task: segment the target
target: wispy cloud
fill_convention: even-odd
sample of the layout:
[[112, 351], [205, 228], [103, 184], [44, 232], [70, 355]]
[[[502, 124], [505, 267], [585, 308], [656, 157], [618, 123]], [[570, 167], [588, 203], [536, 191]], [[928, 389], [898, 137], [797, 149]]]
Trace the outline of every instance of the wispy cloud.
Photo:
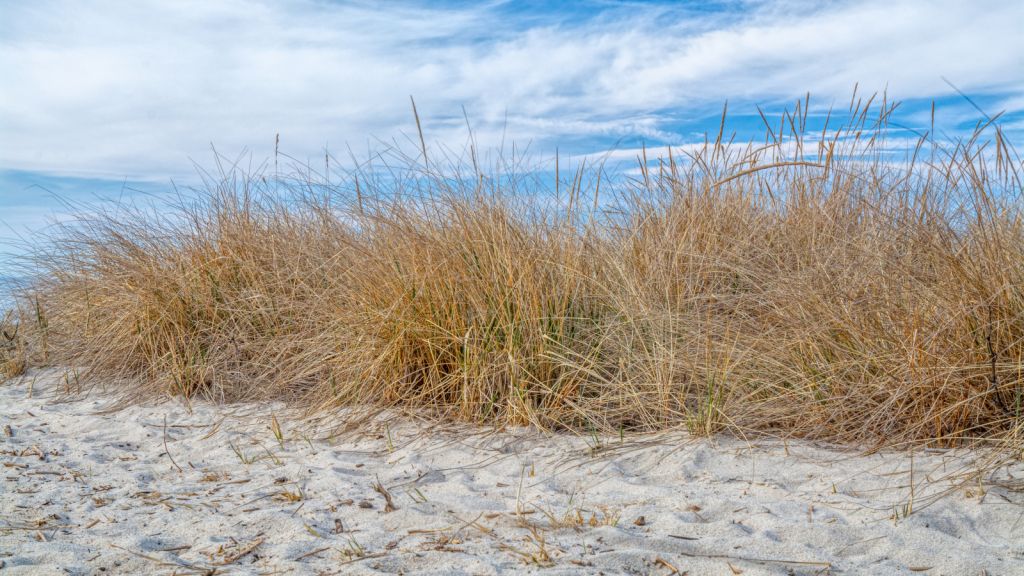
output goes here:
[[279, 132], [287, 150], [295, 156], [320, 156], [324, 147], [365, 149], [367, 141], [415, 134], [408, 96], [414, 94], [429, 140], [451, 143], [465, 140], [464, 106], [481, 144], [496, 145], [504, 135], [542, 147], [565, 141], [613, 142], [622, 137], [642, 137], [662, 144], [683, 142], [688, 121], [708, 116], [728, 98], [731, 106], [789, 100], [809, 91], [822, 103], [848, 100], [855, 82], [868, 91], [887, 89], [896, 98], [931, 98], [954, 93], [939, 77], [951, 78], [963, 89], [1020, 109], [1024, 71], [1023, 4], [1003, 1], [745, 2], [688, 5], [648, 3], [590, 4], [573, 11], [519, 9], [514, 3], [444, 5], [291, 0], [287, 2], [165, 0], [158, 2], [6, 2], [0, 39], [0, 168], [80, 176], [160, 178], [191, 172], [187, 157], [205, 163], [211, 142], [230, 155], [246, 147], [265, 158]]

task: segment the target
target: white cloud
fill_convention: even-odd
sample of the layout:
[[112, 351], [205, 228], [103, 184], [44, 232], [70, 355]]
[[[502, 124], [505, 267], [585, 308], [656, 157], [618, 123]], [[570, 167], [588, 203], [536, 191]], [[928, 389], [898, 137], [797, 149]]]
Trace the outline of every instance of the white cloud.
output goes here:
[[[276, 3], [248, 1], [64, 2], [3, 3], [0, 43], [0, 168], [107, 177], [159, 178], [192, 173], [187, 157], [207, 164], [210, 142], [229, 155], [249, 146], [260, 158], [272, 154], [274, 135], [280, 132], [284, 148], [297, 157], [320, 156], [325, 145], [338, 152], [346, 141], [360, 151], [371, 136], [389, 140], [416, 133], [407, 95], [414, 94], [429, 139], [454, 144], [465, 141], [464, 104], [482, 146], [499, 144], [504, 128], [518, 142], [556, 143], [559, 138], [640, 136], [665, 142], [681, 141], [665, 127], [677, 116], [704, 113], [724, 102], [769, 102], [810, 92], [820, 101], [847, 102], [855, 82], [868, 92], [887, 88], [895, 98], [934, 97], [952, 92], [938, 77], [946, 76], [971, 93], [1017, 94], [1024, 83], [1024, 36], [1016, 29], [1024, 19], [1024, 4], [1001, 1], [948, 2], [752, 3], [723, 14], [660, 8], [634, 8], [603, 17], [526, 27], [503, 6], [440, 9], [381, 3], [331, 3], [298, 0]], [[1004, 99], [1019, 106], [1020, 96]]]

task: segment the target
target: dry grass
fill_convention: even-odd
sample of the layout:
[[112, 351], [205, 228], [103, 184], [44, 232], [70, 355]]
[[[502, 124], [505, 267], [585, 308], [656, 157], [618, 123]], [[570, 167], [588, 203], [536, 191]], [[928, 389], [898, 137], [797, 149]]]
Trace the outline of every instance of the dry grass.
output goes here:
[[217, 401], [283, 400], [312, 411], [355, 406], [410, 409], [441, 419], [599, 431], [604, 434], [684, 426], [697, 435], [769, 433], [837, 441], [957, 445], [985, 438], [1021, 448], [1024, 347], [1024, 228], [1020, 162], [993, 124], [981, 127], [974, 138], [945, 146], [925, 138], [896, 162], [887, 150], [886, 127], [891, 105], [872, 110], [857, 101], [837, 131], [823, 132], [817, 141], [804, 132], [805, 112], [786, 116], [769, 130], [764, 143], [737, 147], [720, 138], [684, 155], [640, 163], [636, 177], [612, 179], [598, 167], [559, 168], [557, 186], [526, 160], [504, 158], [485, 169], [474, 149], [425, 162], [393, 152], [389, 161], [328, 178], [306, 168], [284, 178], [263, 169], [251, 174], [225, 166], [190, 200], [160, 214], [129, 206], [97, 211], [54, 227], [32, 247], [32, 284], [16, 295], [26, 363], [77, 367], [84, 383], [119, 382], [126, 402], [166, 394]]
[[226, 472], [218, 471], [212, 471], [204, 474], [201, 480], [203, 482], [221, 482], [226, 480], [230, 477]]
[[22, 375], [26, 369], [24, 341], [18, 336], [18, 324], [11, 321], [14, 310], [9, 310], [0, 325], [0, 382]]
[[[543, 529], [556, 530], [569, 528], [580, 532], [585, 527], [617, 526], [621, 518], [620, 510], [601, 506], [585, 507], [581, 504], [574, 505], [571, 498], [566, 508], [561, 515], [550, 509], [535, 507], [546, 518], [547, 524]], [[520, 517], [520, 522], [527, 526], [534, 525], [528, 519]]]

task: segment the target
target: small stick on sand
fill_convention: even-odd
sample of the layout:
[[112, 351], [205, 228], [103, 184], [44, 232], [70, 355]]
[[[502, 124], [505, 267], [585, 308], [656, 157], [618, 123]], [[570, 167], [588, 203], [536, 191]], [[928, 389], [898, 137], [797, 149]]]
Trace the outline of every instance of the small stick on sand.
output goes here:
[[412, 534], [429, 533], [444, 532], [452, 529], [455, 526], [451, 526], [446, 528], [426, 529], [409, 529], [406, 533], [410, 535]]
[[380, 494], [385, 498], [386, 504], [384, 512], [388, 513], [399, 509], [394, 505], [391, 493], [380, 483], [379, 476], [377, 479], [378, 481], [376, 486], [374, 486], [374, 491]]
[[259, 545], [266, 540], [262, 538], [255, 541], [237, 553], [227, 557], [225, 559], [218, 563], [218, 565], [224, 565], [232, 563], [249, 553]]
[[359, 557], [354, 559], [341, 562], [336, 565], [343, 565], [361, 561], [364, 560], [381, 557], [387, 555], [384, 553], [378, 553], [376, 554], [368, 555]]
[[756, 558], [741, 556], [737, 556], [726, 554], [694, 554], [683, 552], [678, 552], [680, 555], [692, 558], [720, 558], [747, 561], [751, 562], [766, 563], [792, 564], [803, 565], [832, 567], [832, 563], [828, 562], [799, 561], [795, 560], [785, 559]]
[[522, 469], [518, 487], [517, 491], [516, 502], [516, 515], [518, 516], [522, 514], [521, 503], [521, 492], [523, 480], [523, 477], [525, 473], [525, 464], [524, 462]]
[[679, 570], [660, 557], [656, 558], [656, 563], [660, 564], [668, 568], [674, 572], [672, 573], [677, 573], [680, 571]]
[[319, 553], [330, 549], [329, 547], [327, 548], [323, 548], [303, 555], [296, 558], [295, 557], [295, 561], [298, 561], [305, 558]]
[[177, 465], [172, 456], [167, 446], [166, 431], [167, 430], [166, 415], [164, 415], [163, 424], [163, 442], [165, 449], [165, 451], [173, 465], [179, 470], [179, 474], [183, 472], [181, 468]]
[[155, 562], [162, 564], [167, 564], [156, 558], [139, 553], [133, 551], [127, 548], [123, 548], [119, 546], [113, 544], [109, 544], [110, 547], [118, 549], [123, 550], [133, 555]]
[[227, 417], [224, 417], [218, 422], [213, 426], [213, 428], [210, 433], [200, 439], [200, 440], [204, 440], [214, 435], [218, 430], [221, 424], [224, 420]]
[[492, 531], [489, 529], [478, 524], [478, 520], [485, 514], [482, 511], [476, 518], [472, 520], [467, 522], [455, 516], [460, 522], [464, 522], [462, 526], [455, 530], [457, 532], [468, 526], [471, 526], [477, 529], [486, 534], [490, 534]]

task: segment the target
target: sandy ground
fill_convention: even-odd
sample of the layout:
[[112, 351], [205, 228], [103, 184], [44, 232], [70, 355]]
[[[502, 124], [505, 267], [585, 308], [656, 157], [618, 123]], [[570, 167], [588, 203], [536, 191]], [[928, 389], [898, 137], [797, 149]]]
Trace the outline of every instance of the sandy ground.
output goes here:
[[[837, 574], [1024, 575], [1024, 494], [1013, 489], [1014, 478], [1024, 478], [1024, 465], [1016, 463], [987, 478], [1003, 479], [1004, 488], [987, 481], [954, 488], [944, 477], [970, 470], [972, 452], [927, 452], [857, 456], [804, 443], [747, 443], [727, 438], [712, 442], [677, 436], [600, 439], [569, 437], [546, 437], [526, 431], [482, 434], [428, 432], [409, 422], [364, 428], [332, 442], [329, 429], [280, 419], [281, 441], [269, 417], [243, 423], [220, 408], [167, 402], [103, 414], [100, 398], [52, 404], [44, 379], [37, 379], [29, 399], [30, 380], [0, 385], [0, 430], [0, 456], [0, 576], [20, 574], [514, 574], [746, 575]], [[915, 505], [905, 508], [913, 481]]]

